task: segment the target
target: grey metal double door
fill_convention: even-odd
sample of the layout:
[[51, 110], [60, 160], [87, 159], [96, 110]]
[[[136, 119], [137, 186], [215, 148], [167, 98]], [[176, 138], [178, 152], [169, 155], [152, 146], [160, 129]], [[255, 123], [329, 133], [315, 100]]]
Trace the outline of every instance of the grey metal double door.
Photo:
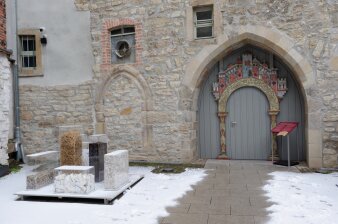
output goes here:
[[270, 154], [271, 148], [271, 143], [270, 120], [268, 113], [269, 108], [269, 104], [265, 94], [258, 89], [253, 87], [244, 87], [234, 92], [230, 97], [227, 104], [227, 108], [228, 114], [226, 124], [227, 146], [227, 153], [230, 159], [236, 159], [266, 160]]

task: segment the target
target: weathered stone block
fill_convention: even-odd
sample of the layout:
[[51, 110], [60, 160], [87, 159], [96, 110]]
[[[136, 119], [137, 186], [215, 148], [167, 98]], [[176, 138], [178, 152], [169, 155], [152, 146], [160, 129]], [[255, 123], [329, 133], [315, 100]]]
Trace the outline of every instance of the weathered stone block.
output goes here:
[[94, 166], [62, 166], [55, 169], [57, 174], [54, 180], [54, 188], [56, 193], [68, 193], [83, 194], [87, 194], [94, 190], [95, 190], [94, 171]]
[[104, 177], [104, 156], [107, 152], [107, 143], [90, 143], [89, 146], [89, 165], [95, 167], [95, 182], [99, 182], [103, 181]]
[[26, 176], [26, 189], [38, 189], [53, 183], [55, 172], [54, 174], [54, 170], [46, 170], [38, 172], [37, 172]]
[[60, 157], [60, 164], [63, 165], [81, 165], [82, 163], [82, 142], [81, 140], [80, 133], [75, 131], [75, 132], [71, 131], [63, 134], [61, 138]]
[[118, 150], [105, 155], [104, 157], [104, 161], [105, 165], [104, 186], [106, 190], [116, 190], [118, 189], [127, 183], [128, 183], [128, 171], [129, 167], [128, 152], [127, 150]]
[[57, 151], [44, 151], [46, 152], [41, 152], [28, 155], [27, 156], [27, 164], [30, 165], [35, 165], [53, 163], [58, 163], [59, 161], [59, 152]]

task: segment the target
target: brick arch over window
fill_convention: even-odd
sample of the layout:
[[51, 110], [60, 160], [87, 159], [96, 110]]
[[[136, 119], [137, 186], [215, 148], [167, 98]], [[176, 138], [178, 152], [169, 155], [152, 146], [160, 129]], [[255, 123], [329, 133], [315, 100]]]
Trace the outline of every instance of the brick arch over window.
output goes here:
[[105, 68], [110, 67], [111, 63], [111, 51], [110, 34], [111, 30], [112, 30], [121, 26], [126, 25], [133, 25], [135, 28], [135, 37], [136, 43], [135, 47], [136, 53], [136, 64], [141, 64], [141, 56], [143, 48], [142, 47], [142, 25], [141, 23], [129, 18], [123, 18], [121, 19], [115, 19], [107, 20], [103, 21], [101, 35], [102, 57], [102, 62], [101, 67]]
[[[268, 28], [260, 26], [253, 26], [241, 26], [236, 30], [238, 34], [229, 38], [225, 35], [221, 36], [217, 39], [217, 44], [206, 46], [187, 64], [185, 73], [180, 90], [180, 109], [187, 111], [197, 111], [199, 89], [208, 74], [208, 70], [212, 68], [215, 63], [228, 54], [246, 44], [250, 44], [267, 50], [279, 56], [292, 72], [297, 80], [304, 99], [305, 107], [305, 114], [306, 128], [305, 132], [307, 141], [307, 162], [310, 167], [322, 167], [322, 152], [321, 129], [316, 125], [321, 118], [315, 111], [312, 111], [310, 102], [312, 97], [309, 93], [316, 88], [315, 75], [311, 65], [305, 57], [300, 53], [294, 41], [284, 33]], [[190, 149], [196, 151], [196, 147]]]

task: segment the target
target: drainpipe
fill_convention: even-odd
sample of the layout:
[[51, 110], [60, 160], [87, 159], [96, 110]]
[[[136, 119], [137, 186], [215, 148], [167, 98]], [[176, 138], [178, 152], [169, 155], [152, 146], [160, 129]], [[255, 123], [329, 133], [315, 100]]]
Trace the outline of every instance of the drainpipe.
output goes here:
[[17, 153], [17, 158], [16, 158], [18, 161], [24, 158], [23, 153], [21, 142], [20, 118], [19, 97], [19, 87], [18, 60], [19, 62], [18, 38], [17, 33], [18, 35], [18, 15], [17, 4], [17, 0], [15, 0], [15, 34], [16, 42], [15, 40], [16, 48], [16, 61], [14, 65], [13, 72], [13, 82], [14, 102], [14, 121], [15, 127], [14, 131], [15, 139], [15, 150]]

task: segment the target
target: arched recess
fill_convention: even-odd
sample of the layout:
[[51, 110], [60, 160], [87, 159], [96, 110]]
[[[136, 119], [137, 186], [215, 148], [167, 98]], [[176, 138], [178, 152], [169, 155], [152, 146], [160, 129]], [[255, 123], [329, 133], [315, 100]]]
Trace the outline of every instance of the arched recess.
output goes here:
[[146, 81], [142, 75], [138, 71], [132, 67], [127, 65], [122, 65], [118, 66], [113, 66], [110, 70], [106, 71], [101, 80], [98, 84], [96, 89], [95, 106], [96, 130], [95, 130], [97, 134], [103, 134], [107, 132], [107, 129], [105, 121], [104, 108], [104, 97], [110, 85], [121, 76], [129, 80], [136, 86], [139, 93], [142, 99], [142, 112], [144, 112], [142, 118], [143, 128], [142, 132], [143, 138], [143, 148], [148, 150], [151, 149], [152, 141], [152, 126], [148, 122], [147, 116], [147, 112], [153, 110], [153, 103], [152, 94], [148, 85]]
[[[205, 46], [189, 63], [186, 67], [185, 73], [180, 90], [180, 106], [183, 110], [192, 111], [197, 111], [199, 88], [208, 74], [208, 72], [217, 61], [229, 54], [233, 51], [247, 44], [259, 47], [271, 52], [281, 58], [284, 64], [291, 70], [294, 75], [304, 99], [305, 115], [305, 133], [307, 153], [307, 162], [310, 167], [322, 167], [322, 152], [321, 131], [320, 126], [316, 125], [321, 119], [320, 114], [316, 113], [309, 108], [309, 101], [311, 90], [316, 87], [315, 79], [315, 75], [311, 65], [306, 58], [302, 56], [296, 46], [294, 41], [285, 34], [275, 30], [261, 26], [255, 26], [250, 25], [246, 26], [238, 26], [236, 35], [229, 37], [222, 35], [217, 38], [217, 44]], [[196, 147], [192, 146], [191, 150], [196, 151]]]
[[[226, 151], [226, 132], [227, 112], [226, 110], [227, 102], [232, 93], [241, 88], [246, 87], [254, 87], [258, 89], [263, 92], [266, 96], [268, 100], [269, 104], [269, 111], [268, 111], [270, 118], [271, 128], [276, 127], [276, 119], [279, 112], [279, 101], [273, 89], [262, 80], [254, 78], [246, 78], [237, 81], [228, 86], [225, 90], [220, 97], [218, 105], [218, 115], [220, 122], [219, 121], [220, 129], [221, 151], [221, 158], [227, 158]], [[277, 152], [277, 145], [275, 142], [275, 136], [272, 135], [271, 141], [275, 144], [273, 144], [274, 156]]]

